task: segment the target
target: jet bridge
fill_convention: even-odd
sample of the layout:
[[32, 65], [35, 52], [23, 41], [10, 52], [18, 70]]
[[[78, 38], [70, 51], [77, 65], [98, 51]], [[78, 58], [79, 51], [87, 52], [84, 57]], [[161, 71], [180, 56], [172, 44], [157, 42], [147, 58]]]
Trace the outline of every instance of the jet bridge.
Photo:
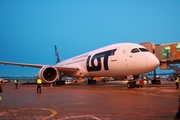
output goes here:
[[173, 65], [175, 66], [169, 66], [169, 69], [173, 69], [176, 73], [180, 73], [180, 67], [179, 69], [178, 65]]
[[156, 56], [159, 59], [160, 63], [160, 67], [162, 70], [171, 69], [172, 69], [177, 72], [180, 73], [180, 68], [178, 67], [180, 64], [180, 42], [175, 42], [177, 43], [163, 44], [158, 44], [155, 46]]
[[146, 43], [141, 43], [141, 45], [145, 46], [148, 50], [154, 54], [159, 59], [160, 63], [160, 69], [164, 70], [171, 69], [172, 69], [178, 73], [180, 73], [180, 68], [178, 67], [180, 64], [180, 42], [171, 43], [167, 44], [156, 44], [156, 45], [150, 42], [144, 42]]

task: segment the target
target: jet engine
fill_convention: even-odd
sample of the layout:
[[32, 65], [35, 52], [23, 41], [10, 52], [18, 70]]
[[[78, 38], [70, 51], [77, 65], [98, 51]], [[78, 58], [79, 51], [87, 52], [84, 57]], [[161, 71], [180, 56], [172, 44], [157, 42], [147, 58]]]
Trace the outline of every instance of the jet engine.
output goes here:
[[58, 71], [55, 67], [51, 66], [45, 66], [41, 68], [38, 74], [38, 77], [42, 80], [47, 83], [52, 83], [56, 81], [58, 77]]

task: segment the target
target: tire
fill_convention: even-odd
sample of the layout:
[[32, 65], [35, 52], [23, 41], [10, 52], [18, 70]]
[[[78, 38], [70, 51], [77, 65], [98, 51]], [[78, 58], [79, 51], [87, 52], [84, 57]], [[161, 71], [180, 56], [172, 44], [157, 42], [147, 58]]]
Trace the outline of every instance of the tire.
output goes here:
[[151, 81], [152, 84], [156, 84], [156, 81], [154, 80]]
[[127, 88], [132, 88], [132, 84], [129, 82], [126, 84]]
[[157, 80], [157, 84], [161, 84], [161, 81], [159, 80]]

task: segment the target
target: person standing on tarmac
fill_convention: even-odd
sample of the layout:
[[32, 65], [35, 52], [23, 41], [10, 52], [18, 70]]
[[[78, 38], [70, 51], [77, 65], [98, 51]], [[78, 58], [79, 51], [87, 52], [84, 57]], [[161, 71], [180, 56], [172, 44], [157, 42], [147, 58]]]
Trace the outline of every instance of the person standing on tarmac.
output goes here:
[[41, 87], [42, 81], [39, 77], [37, 80], [37, 94], [38, 92], [41, 93]]
[[[2, 83], [2, 81], [0, 81], [0, 92], [1, 94], [3, 90], [1, 85]], [[0, 95], [0, 100], [1, 102], [2, 98]]]
[[142, 78], [139, 82], [140, 84], [141, 89], [142, 88], [144, 84], [144, 77], [142, 77]]
[[18, 89], [18, 79], [15, 79], [14, 81], [15, 85], [15, 89]]
[[175, 78], [176, 88], [179, 89], [179, 77], [177, 75]]

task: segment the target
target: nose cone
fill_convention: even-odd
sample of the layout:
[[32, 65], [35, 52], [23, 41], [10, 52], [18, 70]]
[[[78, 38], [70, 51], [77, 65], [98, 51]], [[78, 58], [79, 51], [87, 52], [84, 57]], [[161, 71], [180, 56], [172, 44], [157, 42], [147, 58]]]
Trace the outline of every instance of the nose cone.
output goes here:
[[150, 71], [148, 72], [155, 70], [159, 65], [160, 64], [158, 59], [152, 54], [150, 54], [147, 58], [146, 63], [147, 69]]

